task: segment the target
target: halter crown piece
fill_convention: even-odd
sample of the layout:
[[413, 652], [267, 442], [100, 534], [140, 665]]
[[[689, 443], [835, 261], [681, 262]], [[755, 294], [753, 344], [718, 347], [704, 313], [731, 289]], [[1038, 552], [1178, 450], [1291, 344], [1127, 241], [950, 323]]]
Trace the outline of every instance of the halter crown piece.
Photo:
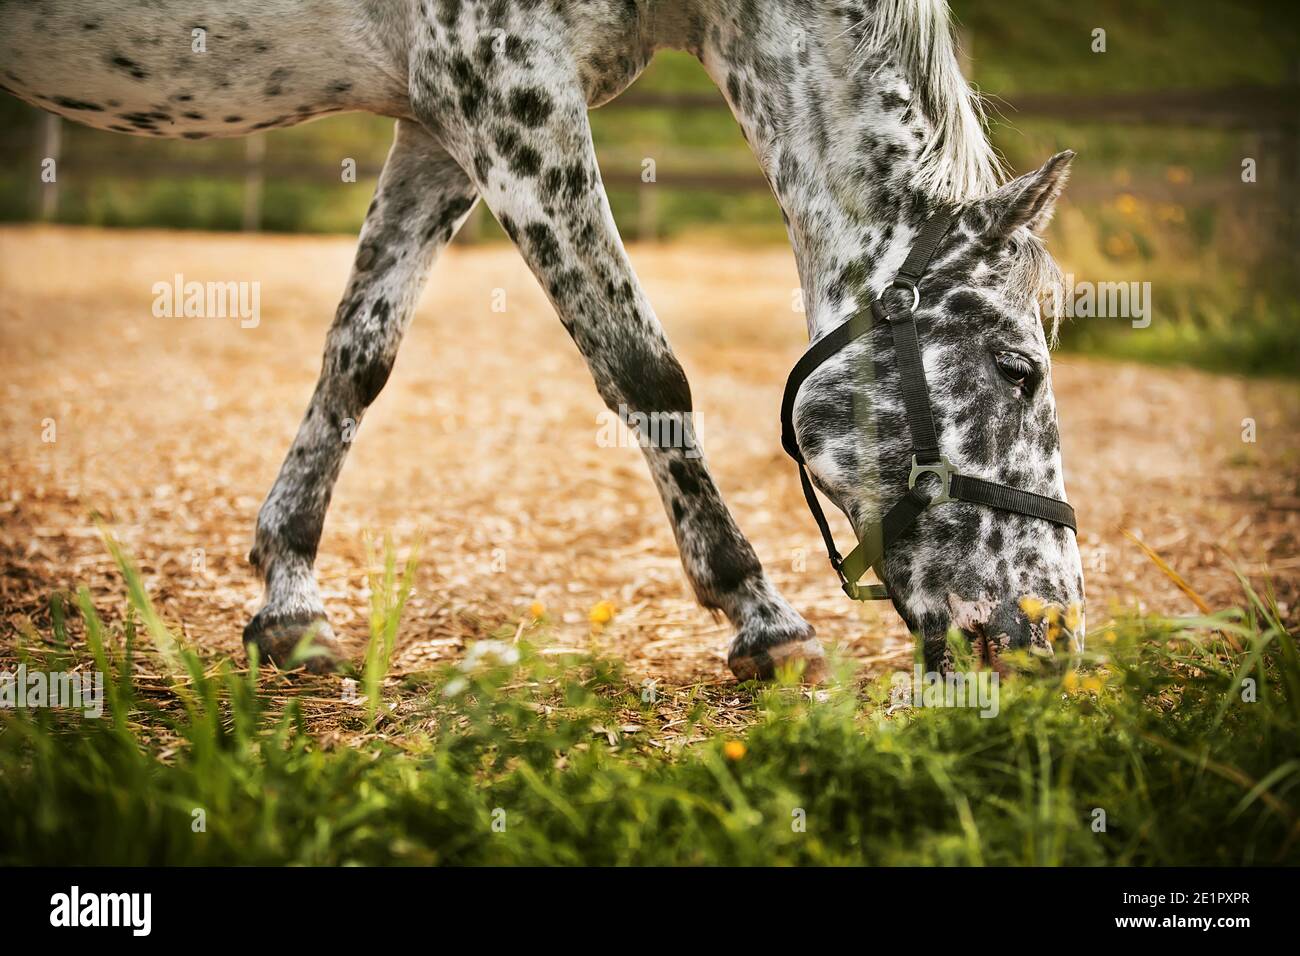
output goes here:
[[[868, 568], [876, 567], [889, 547], [904, 536], [928, 507], [951, 501], [963, 501], [1037, 518], [1077, 531], [1074, 511], [1067, 502], [959, 473], [940, 452], [921, 354], [915, 312], [921, 301], [919, 283], [935, 251], [956, 218], [950, 209], [940, 209], [924, 224], [905, 261], [890, 286], [910, 290], [913, 300], [908, 308], [892, 310], [884, 304], [884, 292], [870, 305], [813, 343], [796, 364], [786, 384], [781, 411], [783, 447], [798, 465], [803, 493], [824, 540], [831, 563], [842, 582], [844, 593], [856, 600], [888, 599], [885, 586], [858, 584]], [[825, 516], [818, 500], [794, 433], [793, 410], [799, 388], [812, 372], [849, 343], [869, 332], [876, 322], [887, 322], [891, 330], [902, 395], [912, 441], [912, 457], [907, 491], [878, 522], [872, 524], [856, 546], [841, 559]], [[925, 474], [935, 475], [941, 486], [931, 495], [916, 483]]]

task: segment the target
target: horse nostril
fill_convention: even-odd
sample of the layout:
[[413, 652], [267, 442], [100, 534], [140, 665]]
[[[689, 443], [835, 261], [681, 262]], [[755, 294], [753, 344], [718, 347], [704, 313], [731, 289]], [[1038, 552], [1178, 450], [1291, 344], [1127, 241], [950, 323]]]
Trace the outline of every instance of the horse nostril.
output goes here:
[[983, 630], [984, 626], [993, 618], [996, 612], [996, 604], [984, 594], [972, 600], [964, 600], [956, 594], [950, 592], [947, 596], [951, 623], [969, 637], [972, 634]]

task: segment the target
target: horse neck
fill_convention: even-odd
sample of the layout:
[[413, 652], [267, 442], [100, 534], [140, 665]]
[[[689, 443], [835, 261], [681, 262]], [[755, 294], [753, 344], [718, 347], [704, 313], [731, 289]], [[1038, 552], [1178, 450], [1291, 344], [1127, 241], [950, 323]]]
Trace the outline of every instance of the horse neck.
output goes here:
[[861, 29], [836, 18], [821, 5], [782, 0], [761, 5], [762, 17], [752, 16], [754, 5], [741, 0], [700, 0], [685, 5], [689, 12], [675, 19], [676, 43], [696, 54], [727, 100], [771, 186], [783, 212], [798, 265], [809, 337], [814, 339], [867, 305], [871, 296], [886, 286], [905, 258], [917, 228], [938, 202], [914, 184], [923, 148], [936, 135], [898, 65], [888, 53], [856, 54]]

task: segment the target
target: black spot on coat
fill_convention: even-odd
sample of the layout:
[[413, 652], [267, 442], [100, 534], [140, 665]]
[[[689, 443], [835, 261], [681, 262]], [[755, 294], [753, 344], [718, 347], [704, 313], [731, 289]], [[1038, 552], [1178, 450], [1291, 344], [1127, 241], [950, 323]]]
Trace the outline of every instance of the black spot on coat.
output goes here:
[[537, 127], [543, 124], [553, 111], [553, 105], [549, 96], [543, 91], [534, 87], [520, 87], [511, 91], [508, 104], [511, 115], [522, 124], [529, 127]]

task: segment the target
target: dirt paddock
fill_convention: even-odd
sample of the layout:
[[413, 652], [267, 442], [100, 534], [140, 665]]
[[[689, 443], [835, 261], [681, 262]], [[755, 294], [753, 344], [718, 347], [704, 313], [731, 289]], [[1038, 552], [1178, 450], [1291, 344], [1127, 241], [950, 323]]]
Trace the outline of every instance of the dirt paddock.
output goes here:
[[[48, 634], [50, 593], [86, 583], [110, 617], [121, 614], [125, 591], [90, 515], [98, 512], [137, 558], [159, 609], [207, 654], [240, 655], [240, 629], [257, 607], [260, 588], [246, 562], [256, 511], [292, 438], [317, 376], [323, 337], [346, 279], [354, 244], [350, 239], [0, 228], [0, 323], [4, 465], [0, 478], [0, 607], [5, 645], [31, 627]], [[400, 550], [424, 541], [417, 585], [398, 639], [395, 668], [406, 671], [460, 655], [468, 641], [522, 621], [533, 601], [544, 603], [557, 646], [597, 649], [627, 661], [631, 673], [675, 683], [724, 681], [728, 628], [693, 603], [670, 531], [639, 451], [598, 442], [602, 406], [579, 356], [515, 251], [495, 246], [450, 249], [436, 267], [388, 386], [361, 426], [334, 497], [317, 561], [326, 607], [345, 647], [359, 656], [367, 634], [367, 536], [390, 533]], [[1240, 601], [1232, 567], [1274, 585], [1287, 619], [1296, 620], [1300, 395], [1297, 387], [1059, 355], [1054, 368], [1069, 495], [1079, 514], [1092, 627], [1125, 607], [1184, 614], [1196, 608], [1122, 533], [1127, 528], [1159, 552], [1216, 608]], [[792, 312], [793, 259], [783, 248], [744, 250], [698, 244], [634, 247], [632, 256], [691, 380], [710, 461], [724, 494], [776, 583], [830, 644], [873, 669], [906, 664], [911, 644], [892, 607], [851, 603], [839, 591], [779, 440], [778, 408], [784, 377], [805, 342], [802, 317]], [[246, 329], [234, 318], [155, 318], [153, 286], [180, 273], [186, 281], [260, 282], [260, 322]], [[613, 622], [593, 634], [588, 609], [603, 599], [617, 607]], [[1241, 439], [1246, 418], [1255, 420], [1256, 442]]]

